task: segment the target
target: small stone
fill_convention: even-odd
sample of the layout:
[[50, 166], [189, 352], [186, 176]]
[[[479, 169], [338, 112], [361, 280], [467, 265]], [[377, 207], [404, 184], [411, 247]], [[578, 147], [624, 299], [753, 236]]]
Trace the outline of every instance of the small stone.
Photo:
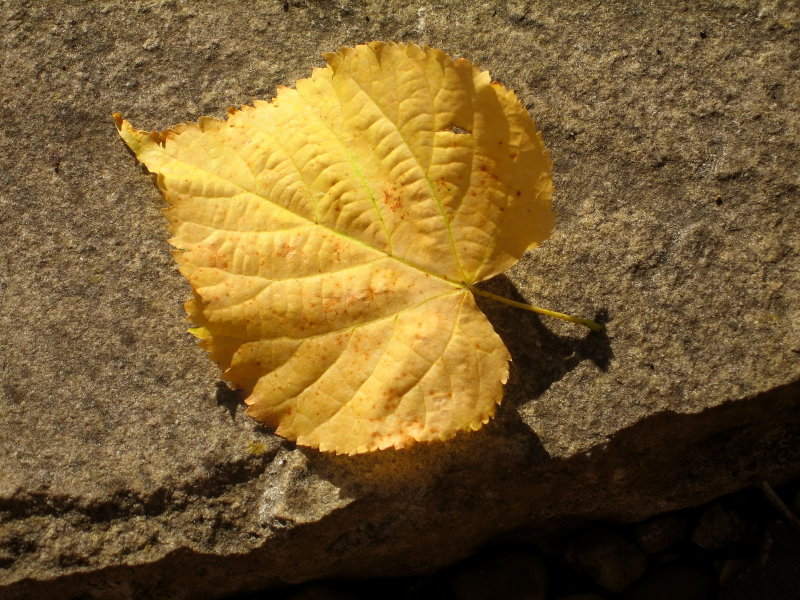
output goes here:
[[721, 585], [723, 585], [734, 577], [746, 566], [748, 562], [746, 559], [739, 558], [737, 559], [730, 559], [715, 561], [715, 568], [718, 574], [718, 580]]
[[477, 558], [464, 564], [463, 568], [453, 577], [452, 588], [455, 600], [546, 600], [546, 571], [543, 563], [539, 557], [531, 553], [519, 552], [505, 552], [488, 558]]
[[746, 537], [748, 529], [748, 524], [744, 517], [736, 510], [719, 504], [714, 504], [706, 509], [691, 536], [692, 542], [701, 548], [713, 551], [728, 548], [742, 542]]
[[696, 567], [678, 563], [673, 563], [668, 565], [659, 566], [649, 572], [623, 596], [624, 600], [711, 600], [715, 597], [717, 585], [713, 572]]
[[566, 557], [569, 562], [575, 565], [603, 589], [613, 593], [619, 593], [625, 590], [644, 573], [647, 565], [647, 559], [639, 547], [621, 534], [613, 530], [602, 528], [591, 528], [581, 533], [570, 543]]
[[636, 525], [634, 532], [634, 538], [642, 549], [648, 554], [655, 554], [666, 550], [681, 541], [686, 534], [687, 526], [685, 517], [675, 514], [667, 514], [655, 517]]

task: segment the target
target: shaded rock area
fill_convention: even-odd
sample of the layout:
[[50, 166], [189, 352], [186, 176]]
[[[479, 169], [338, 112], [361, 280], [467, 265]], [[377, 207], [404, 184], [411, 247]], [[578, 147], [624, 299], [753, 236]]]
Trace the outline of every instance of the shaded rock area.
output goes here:
[[[281, 590], [240, 595], [225, 600], [364, 600], [375, 598], [390, 600], [434, 599], [441, 600], [748, 600], [756, 598], [795, 600], [800, 579], [800, 520], [795, 512], [800, 491], [800, 479], [775, 491], [764, 484], [719, 498], [703, 506], [662, 514], [636, 524], [590, 523], [528, 543], [513, 534], [481, 549], [470, 558], [428, 575], [391, 579], [315, 581]], [[740, 535], [710, 551], [695, 542], [695, 532], [709, 533], [730, 531], [714, 514], [737, 514]], [[643, 537], [642, 532], [657, 532], [661, 543], [654, 547], [653, 536]], [[575, 555], [584, 557], [583, 566], [575, 561]]]
[[[0, 595], [4, 598], [211, 598], [330, 577], [394, 577], [435, 571], [506, 535], [534, 540], [586, 521], [631, 523], [695, 505], [763, 480], [777, 487], [800, 472], [800, 305], [799, 217], [800, 11], [794, 2], [681, 2], [668, 5], [544, 1], [421, 3], [349, 2], [112, 2], [4, 2], [0, 8], [0, 82], [5, 91], [0, 113]], [[513, 354], [511, 378], [496, 419], [481, 431], [441, 443], [347, 458], [294, 447], [244, 416], [239, 398], [219, 383], [217, 369], [186, 333], [182, 304], [190, 292], [169, 257], [159, 193], [117, 139], [110, 115], [117, 110], [141, 128], [158, 129], [206, 114], [223, 118], [227, 107], [267, 97], [322, 64], [320, 53], [375, 38], [422, 42], [471, 59], [517, 93], [536, 120], [554, 160], [557, 229], [551, 239], [485, 288], [515, 299], [609, 322], [603, 335], [499, 305], [480, 303]], [[717, 552], [742, 534], [740, 517], [725, 506], [708, 509], [709, 529], [652, 523], [623, 534], [630, 552], [660, 552], [688, 534], [701, 552]], [[509, 562], [536, 586], [541, 579], [537, 559], [522, 552]], [[595, 551], [575, 546], [569, 561], [591, 575]], [[606, 574], [615, 590], [643, 577], [623, 569]]]

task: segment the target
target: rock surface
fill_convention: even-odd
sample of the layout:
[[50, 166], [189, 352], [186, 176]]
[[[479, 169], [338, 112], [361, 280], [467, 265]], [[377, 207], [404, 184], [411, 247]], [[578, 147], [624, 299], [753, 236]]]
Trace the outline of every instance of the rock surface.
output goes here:
[[[800, 240], [800, 151], [800, 12], [791, 1], [683, 3], [668, 7], [556, 2], [359, 3], [347, 1], [254, 3], [112, 2], [7, 2], [0, 7], [2, 35], [0, 133], [0, 594], [8, 598], [207, 598], [321, 577], [393, 575], [432, 570], [466, 555], [477, 545], [507, 533], [531, 537], [580, 519], [636, 520], [706, 500], [763, 478], [780, 483], [800, 469]], [[482, 304], [515, 358], [499, 417], [481, 431], [444, 443], [349, 458], [295, 448], [244, 416], [238, 398], [218, 383], [218, 371], [184, 332], [182, 303], [189, 289], [171, 264], [157, 189], [137, 168], [114, 131], [110, 113], [118, 110], [140, 127], [156, 129], [206, 114], [223, 117], [227, 106], [270, 97], [276, 86], [307, 76], [322, 52], [374, 38], [427, 43], [476, 62], [517, 93], [536, 119], [554, 159], [558, 224], [554, 237], [487, 288], [538, 305], [609, 320], [607, 335], [591, 334], [503, 306]]]

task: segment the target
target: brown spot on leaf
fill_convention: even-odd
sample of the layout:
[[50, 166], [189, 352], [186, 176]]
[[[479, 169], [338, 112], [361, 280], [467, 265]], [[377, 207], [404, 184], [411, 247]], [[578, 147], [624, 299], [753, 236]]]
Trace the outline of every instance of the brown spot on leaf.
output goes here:
[[395, 185], [384, 189], [384, 196], [383, 201], [385, 206], [395, 214], [404, 209], [404, 199], [401, 193]]

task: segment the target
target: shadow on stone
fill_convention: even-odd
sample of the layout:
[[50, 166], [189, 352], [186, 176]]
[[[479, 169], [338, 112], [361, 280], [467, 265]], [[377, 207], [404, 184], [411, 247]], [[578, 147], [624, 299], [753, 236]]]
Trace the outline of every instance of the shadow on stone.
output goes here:
[[743, 483], [765, 480], [777, 484], [797, 475], [800, 442], [800, 381], [748, 398], [736, 400], [696, 414], [658, 413], [622, 430], [603, 447], [565, 459], [550, 458], [530, 429], [524, 426], [508, 428], [507, 422], [492, 422], [481, 431], [459, 436], [444, 444], [419, 444], [409, 449], [348, 457], [301, 449], [308, 460], [302, 470], [328, 480], [357, 500], [316, 522], [265, 536], [264, 546], [245, 554], [215, 555], [179, 548], [150, 563], [109, 567], [42, 581], [25, 579], [6, 589], [11, 598], [27, 598], [50, 594], [72, 597], [91, 589], [104, 590], [109, 598], [121, 587], [139, 592], [140, 597], [157, 592], [160, 597], [186, 597], [182, 590], [203, 588], [207, 598], [327, 577], [386, 577], [429, 572], [463, 558], [480, 546], [513, 533], [513, 540], [539, 540], [549, 532], [593, 520], [632, 522], [659, 513], [695, 505], [741, 488]]
[[[507, 385], [505, 397], [512, 404], [524, 403], [541, 395], [555, 382], [559, 380], [585, 360], [589, 360], [604, 372], [614, 357], [606, 331], [596, 332], [575, 325], [575, 336], [564, 336], [553, 333], [538, 314], [516, 308], [477, 296], [477, 302], [507, 346], [512, 356], [510, 379]], [[527, 303], [512, 282], [504, 275], [499, 275], [479, 287], [515, 301]], [[597, 322], [605, 323], [609, 320], [606, 309], [601, 309], [593, 317]]]
[[236, 420], [236, 414], [244, 400], [242, 393], [238, 390], [231, 389], [224, 381], [217, 381], [216, 386], [215, 399], [218, 406], [224, 407], [228, 412], [232, 420]]
[[[477, 432], [462, 432], [449, 441], [417, 444], [402, 450], [393, 449], [353, 456], [339, 456], [297, 446], [307, 459], [308, 468], [337, 485], [345, 495], [356, 497], [374, 485], [382, 487], [389, 481], [396, 485], [403, 481], [412, 486], [427, 477], [432, 479], [433, 496], [447, 497], [451, 503], [474, 502], [474, 491], [465, 488], [462, 493], [436, 493], [436, 489], [444, 480], [449, 487], [459, 479], [454, 474], [463, 468], [465, 481], [471, 481], [470, 465], [474, 456], [490, 456], [498, 469], [503, 470], [509, 465], [524, 463], [527, 467], [548, 462], [550, 458], [536, 434], [518, 413], [517, 407], [533, 400], [585, 360], [591, 360], [600, 370], [606, 370], [613, 356], [606, 332], [590, 332], [580, 326], [575, 326], [577, 337], [557, 335], [546, 327], [539, 315], [477, 296], [477, 302], [507, 346], [512, 356], [509, 380], [505, 388], [504, 400], [493, 419]], [[513, 300], [525, 302], [509, 278], [501, 275], [485, 284], [486, 289]], [[606, 322], [606, 314], [601, 311], [594, 318]]]

